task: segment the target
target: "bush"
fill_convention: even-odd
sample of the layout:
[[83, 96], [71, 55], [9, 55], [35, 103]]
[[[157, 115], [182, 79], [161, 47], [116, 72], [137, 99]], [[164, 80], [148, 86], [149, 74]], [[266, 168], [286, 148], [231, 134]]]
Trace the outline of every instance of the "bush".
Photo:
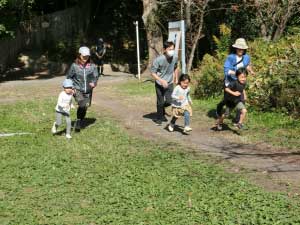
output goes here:
[[[248, 89], [247, 91], [250, 105], [260, 110], [267, 111], [278, 111], [285, 112], [291, 115], [300, 116], [300, 73], [299, 69], [300, 63], [300, 35], [292, 35], [281, 39], [275, 43], [271, 43], [260, 39], [255, 40], [249, 43], [250, 47], [249, 52], [256, 75], [254, 76], [249, 75], [248, 80]], [[224, 47], [218, 48], [215, 56], [206, 55], [199, 70], [194, 76], [197, 81], [195, 92], [196, 97], [201, 98], [205, 98], [219, 95], [223, 92], [222, 83], [224, 77], [223, 72], [223, 64], [225, 60]]]

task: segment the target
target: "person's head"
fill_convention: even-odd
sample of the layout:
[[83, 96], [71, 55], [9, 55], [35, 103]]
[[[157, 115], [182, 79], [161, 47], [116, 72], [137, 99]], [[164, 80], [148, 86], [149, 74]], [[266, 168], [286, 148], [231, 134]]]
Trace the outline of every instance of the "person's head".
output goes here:
[[98, 38], [97, 43], [98, 41], [98, 45], [103, 45], [104, 43], [103, 38]]
[[85, 64], [89, 62], [90, 58], [90, 49], [88, 47], [84, 46], [82, 46], [81, 48], [80, 46], [78, 53], [79, 53], [78, 58], [78, 60], [79, 58], [78, 63], [83, 64]]
[[73, 94], [73, 90], [74, 86], [73, 85], [73, 81], [70, 79], [66, 79], [63, 81], [63, 85], [64, 91], [68, 94]]
[[246, 50], [248, 49], [248, 46], [245, 39], [243, 38], [238, 38], [232, 46], [235, 50], [235, 53], [239, 56], [241, 57], [242, 56], [245, 54], [246, 54]]
[[172, 57], [175, 55], [175, 46], [174, 42], [170, 41], [166, 41], [163, 46], [164, 50], [164, 52], [167, 56], [171, 58]]
[[187, 74], [182, 74], [179, 78], [178, 84], [182, 87], [180, 88], [186, 89], [188, 86], [189, 88], [189, 85], [191, 80], [189, 75]]
[[247, 72], [246, 69], [242, 68], [238, 69], [236, 72], [236, 76], [239, 82], [239, 83], [244, 84], [246, 83], [247, 76]]

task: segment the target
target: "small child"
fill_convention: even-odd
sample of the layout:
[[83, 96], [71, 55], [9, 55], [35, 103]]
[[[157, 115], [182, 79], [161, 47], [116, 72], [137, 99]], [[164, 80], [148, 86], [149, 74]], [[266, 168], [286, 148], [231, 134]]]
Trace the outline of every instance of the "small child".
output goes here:
[[[223, 122], [225, 117], [229, 115], [231, 110], [235, 108], [240, 112], [240, 117], [237, 126], [238, 129], [243, 129], [244, 127], [243, 123], [246, 116], [247, 111], [245, 106], [244, 101], [246, 101], [246, 95], [245, 91], [246, 83], [246, 73], [247, 73], [245, 69], [241, 68], [236, 71], [237, 80], [235, 80], [229, 83], [225, 88], [224, 97], [223, 101], [217, 105], [217, 115], [218, 117], [216, 125], [217, 130], [222, 130], [223, 126], [222, 128]], [[226, 113], [222, 113], [223, 108], [224, 103], [228, 109]]]
[[184, 116], [184, 128], [183, 133], [187, 133], [193, 130], [190, 126], [190, 118], [192, 115], [192, 110], [191, 106], [192, 102], [190, 95], [190, 89], [189, 85], [190, 83], [190, 79], [189, 75], [185, 74], [182, 74], [179, 79], [178, 85], [174, 88], [172, 95], [172, 111], [173, 117], [169, 125], [168, 124], [168, 129], [171, 133], [172, 132], [174, 131], [174, 127], [177, 119], [183, 116]]
[[59, 95], [57, 104], [55, 109], [56, 111], [56, 122], [54, 122], [52, 129], [52, 133], [55, 134], [57, 133], [57, 129], [62, 123], [62, 117], [64, 116], [66, 120], [67, 127], [66, 132], [66, 137], [67, 139], [71, 139], [71, 126], [70, 109], [74, 107], [72, 104], [72, 97], [74, 93], [72, 80], [68, 79], [65, 79], [63, 83], [63, 87], [64, 89]]

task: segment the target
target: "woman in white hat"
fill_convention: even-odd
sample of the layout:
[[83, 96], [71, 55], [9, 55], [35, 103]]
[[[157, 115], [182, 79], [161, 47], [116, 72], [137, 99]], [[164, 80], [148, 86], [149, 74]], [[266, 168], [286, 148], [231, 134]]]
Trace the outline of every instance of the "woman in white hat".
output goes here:
[[[253, 75], [255, 74], [252, 69], [250, 62], [250, 57], [246, 52], [248, 48], [248, 46], [245, 39], [243, 38], [238, 38], [232, 46], [233, 50], [231, 54], [229, 54], [225, 61], [224, 66], [224, 88], [228, 87], [231, 83], [237, 81], [236, 72], [237, 70], [242, 68], [246, 69], [249, 73]], [[224, 99], [218, 104], [217, 109], [222, 109], [225, 105]], [[241, 96], [241, 102], [245, 103], [246, 99], [246, 97], [243, 92]], [[240, 111], [239, 113], [238, 111], [236, 116], [235, 121], [239, 121]], [[217, 118], [218, 117], [222, 116], [217, 114]], [[218, 126], [217, 129], [219, 129]]]
[[248, 46], [244, 38], [238, 38], [232, 46], [233, 48], [233, 53], [229, 54], [224, 64], [225, 86], [229, 82], [237, 79], [235, 75], [237, 70], [241, 68], [245, 68], [248, 72], [254, 75], [254, 73], [251, 67], [250, 62], [250, 56], [245, 52], [248, 48]]
[[87, 109], [91, 105], [92, 91], [96, 87], [98, 79], [98, 73], [97, 68], [95, 64], [91, 63], [90, 56], [90, 49], [84, 46], [79, 48], [78, 55], [75, 61], [71, 66], [66, 76], [67, 78], [72, 80], [74, 85], [75, 91], [74, 98], [78, 104], [77, 115], [77, 120], [75, 126], [75, 130], [80, 130], [81, 126], [82, 126], [82, 122], [86, 115]]

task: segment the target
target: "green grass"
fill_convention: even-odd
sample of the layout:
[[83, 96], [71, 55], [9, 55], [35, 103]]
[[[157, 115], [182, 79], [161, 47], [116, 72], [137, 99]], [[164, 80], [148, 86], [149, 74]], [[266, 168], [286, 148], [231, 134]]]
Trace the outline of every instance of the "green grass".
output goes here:
[[[262, 112], [256, 111], [250, 107], [248, 110], [248, 114], [246, 124], [249, 129], [242, 134], [252, 141], [256, 141], [260, 142], [263, 141], [272, 144], [276, 146], [280, 146], [292, 148], [296, 150], [300, 148], [300, 120], [293, 119], [291, 117], [281, 113], [271, 112]], [[154, 84], [149, 82], [145, 83], [129, 82], [127, 84], [117, 87], [119, 91], [128, 95], [135, 96], [144, 96], [151, 95], [155, 96]], [[203, 113], [204, 115], [208, 115], [212, 118], [214, 117], [215, 113], [216, 106], [222, 97], [221, 96], [217, 98], [201, 99], [202, 100], [193, 99], [193, 110], [197, 113]], [[224, 121], [233, 129], [230, 118]], [[211, 122], [208, 117], [205, 122]], [[234, 113], [231, 114], [234, 116]]]
[[130, 82], [120, 84], [120, 85], [115, 86], [115, 91], [119, 91], [122, 93], [126, 95], [135, 96], [137, 95], [142, 96], [146, 96], [150, 94], [155, 94], [154, 83], [150, 81], [141, 82], [139, 81], [128, 81]]
[[55, 103], [55, 98], [43, 101], [25, 102], [14, 105], [1, 106], [0, 111], [1, 115], [0, 132], [31, 132], [32, 135], [1, 138], [0, 157], [0, 224], [114, 224], [118, 225], [147, 224], [192, 224], [300, 224], [300, 200], [293, 200], [282, 194], [268, 193], [250, 184], [241, 177], [227, 173], [220, 167], [200, 160], [193, 156], [189, 155], [170, 143], [158, 144], [129, 136], [114, 122], [105, 116], [89, 113], [89, 117], [96, 117], [96, 123], [79, 133], [73, 134], [73, 140], [66, 140], [64, 136], [51, 136], [50, 130], [54, 117], [53, 107]]

